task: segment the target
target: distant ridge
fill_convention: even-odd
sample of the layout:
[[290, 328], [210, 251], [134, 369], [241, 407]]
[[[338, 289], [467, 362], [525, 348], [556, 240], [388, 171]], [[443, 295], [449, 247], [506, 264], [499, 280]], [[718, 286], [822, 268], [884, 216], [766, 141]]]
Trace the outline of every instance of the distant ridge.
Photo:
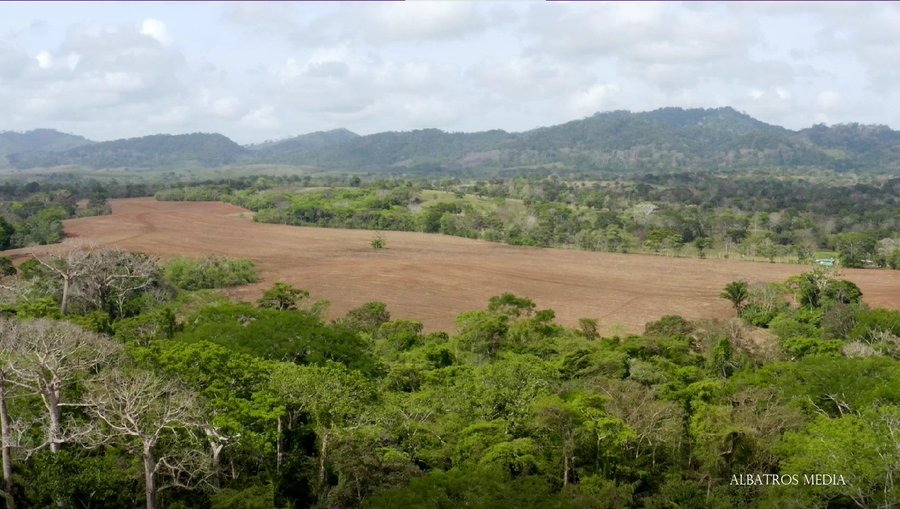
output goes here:
[[8, 155], [9, 162], [14, 168], [45, 167], [75, 165], [96, 168], [112, 168], [131, 167], [140, 168], [183, 167], [195, 165], [205, 167], [215, 167], [234, 163], [245, 149], [222, 134], [194, 133], [179, 135], [160, 134], [134, 138], [95, 143], [55, 152], [48, 151], [16, 153]]
[[884, 126], [845, 124], [833, 126], [817, 125], [797, 131], [769, 124], [729, 107], [709, 109], [663, 108], [647, 112], [611, 111], [557, 125], [514, 133], [498, 130], [470, 133], [451, 133], [432, 128], [401, 132], [392, 131], [361, 136], [345, 129], [315, 132], [277, 141], [242, 147], [221, 134], [158, 135], [96, 143], [81, 137], [41, 129], [26, 133], [0, 133], [0, 155], [5, 155], [9, 166], [19, 169], [71, 165], [99, 168], [178, 168], [270, 163], [303, 165], [328, 170], [383, 172], [440, 172], [462, 170], [524, 168], [549, 165], [581, 171], [644, 171], [719, 170], [759, 167], [794, 169], [818, 168], [841, 171], [900, 172], [900, 133]]

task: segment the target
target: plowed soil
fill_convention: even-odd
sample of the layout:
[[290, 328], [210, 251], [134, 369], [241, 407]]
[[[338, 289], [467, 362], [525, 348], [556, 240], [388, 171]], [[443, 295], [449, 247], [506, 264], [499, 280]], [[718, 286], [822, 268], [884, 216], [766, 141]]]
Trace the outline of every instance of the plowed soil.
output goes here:
[[[678, 314], [690, 319], [732, 317], [731, 305], [718, 296], [726, 283], [739, 279], [755, 282], [776, 282], [810, 269], [806, 266], [723, 260], [708, 260], [517, 247], [440, 235], [400, 232], [385, 232], [386, 249], [372, 250], [373, 231], [294, 227], [252, 222], [250, 211], [220, 202], [160, 202], [150, 199], [113, 200], [113, 215], [66, 220], [67, 243], [82, 241], [165, 257], [183, 255], [200, 257], [208, 254], [253, 259], [259, 268], [260, 282], [228, 291], [232, 297], [252, 301], [276, 281], [284, 281], [310, 291], [313, 299], [330, 299], [332, 317], [342, 316], [347, 310], [372, 300], [385, 301], [393, 317], [420, 320], [428, 330], [454, 331], [454, 318], [463, 311], [485, 308], [489, 297], [507, 292], [532, 298], [540, 308], [555, 309], [559, 323], [575, 326], [579, 318], [598, 318], [604, 330], [641, 332], [645, 323], [666, 314]], [[900, 310], [900, 271], [874, 270], [842, 270], [840, 276], [859, 284], [869, 305]], [[25, 256], [22, 250], [6, 254]]]

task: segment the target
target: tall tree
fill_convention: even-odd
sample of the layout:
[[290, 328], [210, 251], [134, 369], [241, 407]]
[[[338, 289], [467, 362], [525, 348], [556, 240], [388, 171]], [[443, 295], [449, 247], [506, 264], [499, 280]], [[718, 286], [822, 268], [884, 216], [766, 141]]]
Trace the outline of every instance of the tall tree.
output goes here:
[[[13, 486], [11, 448], [10, 424], [7, 401], [8, 397], [6, 375], [4, 368], [0, 365], [0, 445], [2, 452], [3, 495], [6, 501], [6, 505], [7, 509], [16, 509], [15, 500], [13, 494]], [[4, 350], [6, 345], [0, 345]]]
[[81, 374], [113, 358], [120, 350], [119, 345], [104, 337], [84, 330], [72, 323], [39, 319], [26, 322], [21, 322], [0, 318], [0, 325], [8, 351], [3, 364], [9, 383], [39, 395], [47, 411], [48, 423], [45, 445], [54, 453], [59, 452], [61, 445], [68, 440], [63, 431], [62, 409], [67, 406], [80, 406], [82, 404], [64, 401], [63, 390]]
[[373, 386], [357, 371], [351, 370], [340, 364], [330, 362], [324, 366], [299, 366], [287, 363], [280, 363], [272, 368], [271, 385], [274, 393], [279, 396], [289, 405], [309, 415], [319, 441], [319, 457], [318, 480], [320, 494], [324, 494], [326, 468], [328, 460], [329, 445], [336, 432], [343, 428], [354, 427], [366, 414], [367, 409], [375, 400], [377, 396]]
[[749, 296], [749, 289], [748, 284], [744, 281], [734, 281], [727, 284], [720, 295], [721, 297], [730, 301], [738, 314], [740, 314]]
[[122, 317], [125, 313], [125, 306], [128, 300], [151, 287], [159, 281], [161, 270], [155, 260], [147, 255], [130, 253], [119, 249], [96, 249], [91, 251], [85, 259], [79, 277], [73, 282], [77, 297], [83, 301], [88, 308], [109, 312], [112, 316]]
[[47, 258], [38, 257], [33, 251], [30, 255], [52, 275], [61, 280], [61, 287], [60, 310], [61, 314], [65, 315], [68, 309], [70, 293], [74, 282], [85, 272], [88, 258], [90, 255], [90, 250], [81, 249], [80, 247], [76, 247], [64, 252], [53, 253]]
[[[196, 398], [174, 381], [161, 378], [148, 371], [125, 372], [120, 369], [111, 369], [90, 384], [87, 398], [90, 411], [105, 424], [110, 434], [116, 438], [136, 441], [140, 448], [144, 477], [146, 504], [147, 509], [156, 509], [159, 505], [159, 492], [167, 487], [191, 487], [205, 480], [210, 471], [207, 456], [198, 450], [198, 443], [185, 447], [181, 440], [185, 439], [186, 431], [202, 428]], [[165, 474], [166, 485], [159, 483], [160, 474]], [[165, 440], [167, 448], [163, 449], [159, 445]]]

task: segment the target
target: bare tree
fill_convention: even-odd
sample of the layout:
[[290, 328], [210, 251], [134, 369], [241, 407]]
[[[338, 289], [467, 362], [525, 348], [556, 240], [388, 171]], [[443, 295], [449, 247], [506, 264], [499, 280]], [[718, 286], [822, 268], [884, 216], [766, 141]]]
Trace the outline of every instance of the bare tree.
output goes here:
[[[202, 452], [194, 433], [203, 428], [198, 413], [198, 403], [192, 394], [173, 381], [161, 378], [148, 371], [125, 372], [119, 369], [112, 369], [91, 383], [88, 398], [90, 410], [105, 424], [112, 436], [127, 440], [135, 440], [139, 446], [144, 469], [146, 504], [147, 509], [157, 509], [159, 492], [169, 487], [193, 487], [206, 481], [211, 471], [209, 467], [209, 455]], [[193, 443], [185, 446], [183, 440], [189, 440]]]
[[8, 383], [40, 396], [47, 411], [48, 420], [45, 446], [49, 445], [52, 452], [59, 452], [62, 443], [69, 441], [63, 428], [62, 407], [83, 405], [63, 401], [62, 391], [79, 373], [83, 373], [113, 358], [120, 350], [120, 346], [107, 338], [84, 330], [72, 323], [40, 319], [26, 322], [0, 319], [0, 329], [4, 338], [4, 347], [3, 365]]
[[16, 508], [13, 492], [12, 468], [10, 423], [7, 404], [7, 392], [6, 373], [1, 364], [0, 367], [0, 440], [2, 440], [2, 462], [3, 484], [3, 495], [6, 500], [6, 508], [11, 509]]
[[111, 306], [115, 307], [114, 311], [121, 317], [124, 313], [124, 306], [129, 299], [155, 284], [159, 277], [160, 269], [155, 260], [147, 255], [130, 253], [119, 249], [102, 249], [91, 251], [88, 257], [84, 260], [83, 269], [74, 286], [76, 295], [94, 309], [105, 310]]
[[119, 249], [99, 249], [90, 245], [85, 246], [79, 245], [70, 248], [66, 251], [58, 251], [42, 258], [32, 252], [31, 256], [50, 274], [57, 279], [61, 287], [60, 308], [62, 315], [67, 312], [73, 300], [81, 302], [86, 308], [115, 312], [122, 316], [127, 300], [154, 285], [158, 281], [160, 270], [156, 260], [146, 255], [130, 253]]
[[62, 288], [62, 294], [60, 304], [60, 311], [63, 315], [67, 312], [71, 288], [74, 282], [84, 273], [87, 268], [87, 261], [93, 249], [91, 246], [86, 249], [79, 246], [68, 249], [67, 251], [54, 253], [45, 259], [39, 258], [33, 250], [30, 255], [35, 260], [49, 272], [61, 280]]

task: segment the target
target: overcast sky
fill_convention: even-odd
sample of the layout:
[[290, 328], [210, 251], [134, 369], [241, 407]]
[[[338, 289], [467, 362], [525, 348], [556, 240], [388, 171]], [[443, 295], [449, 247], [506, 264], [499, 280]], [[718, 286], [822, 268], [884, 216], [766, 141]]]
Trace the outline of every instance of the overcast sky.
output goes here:
[[342, 127], [361, 133], [434, 127], [450, 131], [471, 131], [498, 128], [520, 131], [618, 109], [644, 111], [666, 106], [697, 107], [732, 106], [766, 122], [797, 129], [819, 123], [862, 122], [900, 126], [900, 3], [867, 3], [603, 2], [472, 2], [447, 0], [373, 3], [42, 2], [0, 3], [0, 131], [48, 127], [103, 140], [159, 133], [220, 132], [243, 144]]

